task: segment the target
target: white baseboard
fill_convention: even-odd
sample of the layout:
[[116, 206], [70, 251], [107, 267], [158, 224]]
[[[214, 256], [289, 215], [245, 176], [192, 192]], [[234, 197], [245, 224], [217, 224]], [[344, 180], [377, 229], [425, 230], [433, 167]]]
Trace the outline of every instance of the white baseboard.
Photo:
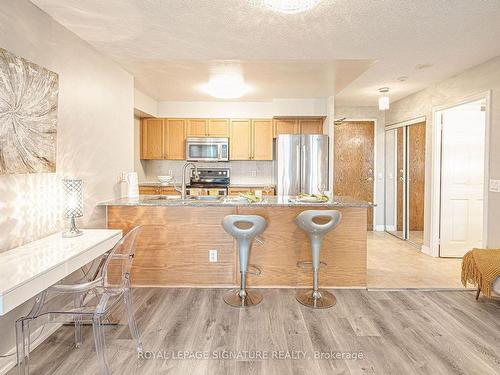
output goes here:
[[438, 257], [437, 255], [433, 254], [430, 247], [423, 245], [421, 247], [421, 252], [427, 255], [434, 257]]
[[386, 225], [386, 230], [389, 231], [396, 231], [396, 226], [394, 225]]
[[[49, 337], [58, 329], [63, 325], [54, 323], [53, 324], [42, 326], [35, 330], [31, 335], [31, 351], [33, 351], [36, 347], [42, 343]], [[4, 358], [0, 358], [0, 375], [4, 375], [16, 366], [17, 361], [16, 350], [15, 346], [7, 353], [13, 353], [13, 355]]]
[[385, 225], [375, 225], [374, 227], [374, 231], [378, 231], [382, 232], [385, 231]]

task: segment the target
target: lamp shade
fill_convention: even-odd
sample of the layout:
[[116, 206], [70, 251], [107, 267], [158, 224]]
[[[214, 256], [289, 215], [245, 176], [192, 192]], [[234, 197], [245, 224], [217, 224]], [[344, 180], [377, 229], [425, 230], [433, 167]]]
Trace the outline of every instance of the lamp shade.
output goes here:
[[383, 111], [384, 110], [388, 110], [390, 107], [390, 101], [389, 97], [384, 95], [384, 96], [379, 97], [378, 103], [379, 105], [379, 110]]
[[64, 214], [66, 218], [83, 217], [83, 181], [79, 179], [62, 179], [63, 186], [64, 200]]

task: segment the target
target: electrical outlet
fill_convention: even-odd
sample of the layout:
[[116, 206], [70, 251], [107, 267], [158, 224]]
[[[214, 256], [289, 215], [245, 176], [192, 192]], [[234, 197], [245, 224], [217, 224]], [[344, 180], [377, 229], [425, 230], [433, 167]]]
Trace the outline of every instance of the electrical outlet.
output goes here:
[[209, 262], [217, 262], [218, 260], [218, 251], [216, 250], [209, 250]]
[[496, 180], [490, 179], [489, 184], [489, 191], [492, 192], [500, 192], [500, 180]]
[[173, 176], [173, 170], [169, 169], [171, 170], [168, 170], [168, 174], [169, 176]]
[[257, 171], [256, 170], [252, 170], [251, 172], [250, 170], [250, 176], [252, 177], [256, 177], [257, 175]]

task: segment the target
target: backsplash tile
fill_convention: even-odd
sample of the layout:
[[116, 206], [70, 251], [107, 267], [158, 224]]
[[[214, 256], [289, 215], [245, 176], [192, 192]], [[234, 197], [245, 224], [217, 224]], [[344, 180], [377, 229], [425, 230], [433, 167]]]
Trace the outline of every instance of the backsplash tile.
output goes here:
[[[273, 161], [231, 161], [229, 162], [205, 163], [195, 163], [200, 167], [226, 167], [231, 168], [231, 183], [243, 185], [246, 184], [267, 184], [273, 182]], [[173, 174], [175, 181], [181, 181], [182, 168], [186, 161], [158, 160], [146, 160], [142, 162], [145, 172], [145, 178], [143, 182], [156, 182], [158, 175], [166, 175]]]

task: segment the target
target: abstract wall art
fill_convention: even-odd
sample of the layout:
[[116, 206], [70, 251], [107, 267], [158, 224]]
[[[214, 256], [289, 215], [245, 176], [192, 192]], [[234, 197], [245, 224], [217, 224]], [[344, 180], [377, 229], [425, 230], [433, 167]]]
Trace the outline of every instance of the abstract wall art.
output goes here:
[[51, 71], [0, 48], [0, 174], [43, 173], [55, 172], [56, 166], [57, 112], [58, 108], [58, 75]]

